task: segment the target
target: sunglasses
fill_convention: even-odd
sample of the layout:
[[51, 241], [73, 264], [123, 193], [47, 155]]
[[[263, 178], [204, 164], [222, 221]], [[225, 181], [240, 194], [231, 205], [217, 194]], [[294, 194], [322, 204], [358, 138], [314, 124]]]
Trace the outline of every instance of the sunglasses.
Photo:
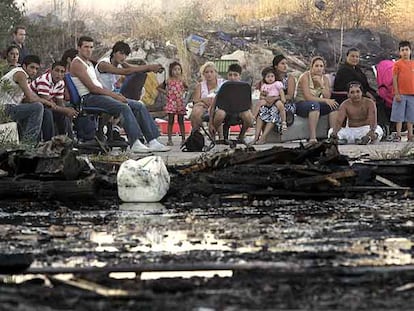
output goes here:
[[349, 89], [353, 87], [357, 87], [361, 88], [361, 84], [359, 83], [350, 83], [349, 85]]

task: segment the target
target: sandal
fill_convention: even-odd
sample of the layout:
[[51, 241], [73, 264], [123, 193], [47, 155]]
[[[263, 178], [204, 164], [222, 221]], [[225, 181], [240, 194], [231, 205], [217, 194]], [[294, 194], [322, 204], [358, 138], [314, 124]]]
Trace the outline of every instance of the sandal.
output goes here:
[[281, 125], [282, 132], [286, 132], [288, 129], [287, 124], [288, 123], [284, 121], [283, 123], [282, 121], [282, 127]]
[[371, 143], [372, 141], [370, 136], [366, 135], [364, 136], [359, 139], [355, 139], [355, 143], [359, 145], [366, 145]]
[[392, 139], [391, 141], [394, 142], [401, 142], [401, 136], [397, 135], [395, 135]]

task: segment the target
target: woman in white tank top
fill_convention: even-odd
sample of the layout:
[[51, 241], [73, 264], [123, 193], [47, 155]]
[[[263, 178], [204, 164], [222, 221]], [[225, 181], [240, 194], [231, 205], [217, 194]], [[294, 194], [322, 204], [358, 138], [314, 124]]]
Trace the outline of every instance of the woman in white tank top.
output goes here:
[[194, 104], [191, 116], [191, 122], [193, 130], [197, 130], [202, 126], [203, 118], [206, 114], [210, 113], [209, 109], [212, 104], [217, 91], [220, 87], [224, 80], [218, 77], [217, 70], [213, 62], [207, 62], [201, 66], [200, 71], [203, 80], [196, 85], [194, 92], [193, 98]]

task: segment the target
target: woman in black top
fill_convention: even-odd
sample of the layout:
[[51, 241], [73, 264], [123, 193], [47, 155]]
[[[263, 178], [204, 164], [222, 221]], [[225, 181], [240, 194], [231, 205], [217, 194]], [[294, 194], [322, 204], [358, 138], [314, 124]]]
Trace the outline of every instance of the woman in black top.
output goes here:
[[375, 101], [376, 90], [369, 85], [368, 80], [366, 76], [361, 69], [359, 65], [360, 55], [360, 51], [356, 48], [350, 48], [346, 54], [346, 59], [345, 63], [340, 66], [336, 74], [335, 79], [332, 95], [331, 97], [340, 103], [347, 99], [347, 86], [349, 82], [356, 81], [360, 82], [363, 89], [364, 96], [368, 97]]

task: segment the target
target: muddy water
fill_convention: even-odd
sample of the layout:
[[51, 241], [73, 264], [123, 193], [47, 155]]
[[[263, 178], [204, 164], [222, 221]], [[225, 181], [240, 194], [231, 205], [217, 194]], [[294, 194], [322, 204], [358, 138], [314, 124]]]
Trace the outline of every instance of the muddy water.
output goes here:
[[358, 199], [333, 200], [324, 202], [312, 201], [278, 200], [261, 202], [256, 201], [250, 206], [231, 206], [211, 209], [168, 208], [160, 204], [122, 204], [109, 210], [102, 210], [97, 206], [91, 209], [68, 206], [52, 206], [52, 211], [50, 204], [3, 205], [0, 214], [0, 246], [4, 253], [23, 252], [32, 252], [35, 256], [33, 267], [56, 266], [102, 265], [141, 262], [182, 262], [187, 260], [233, 262], [238, 260], [287, 261], [291, 264], [326, 266], [363, 266], [404, 265], [413, 264], [414, 222], [414, 202], [409, 200], [366, 198]]
[[[120, 204], [106, 201], [91, 205], [77, 204], [14, 202], [2, 202], [0, 209], [0, 248], [3, 253], [29, 252], [35, 255], [31, 268], [52, 267], [96, 267], [151, 264], [167, 265], [192, 263], [273, 264], [277, 269], [247, 271], [229, 270], [218, 271], [134, 273], [129, 272], [105, 274], [93, 273], [77, 276], [93, 285], [91, 289], [80, 289], [61, 280], [74, 278], [69, 274], [51, 278], [47, 275], [0, 277], [0, 311], [18, 307], [22, 310], [60, 310], [64, 309], [79, 310], [265, 310], [284, 309], [309, 310], [411, 310], [414, 303], [413, 288], [414, 271], [407, 267], [413, 264], [414, 242], [414, 201], [406, 199], [367, 197], [363, 199], [347, 199], [324, 201], [271, 200], [254, 202], [248, 206], [233, 204], [216, 208], [191, 208], [187, 206], [166, 207], [161, 204]], [[379, 272], [351, 272], [364, 267], [377, 268]], [[104, 297], [114, 292], [115, 288], [117, 297]], [[392, 273], [386, 272], [388, 268], [394, 269]], [[399, 273], [398, 267], [406, 269]]]

